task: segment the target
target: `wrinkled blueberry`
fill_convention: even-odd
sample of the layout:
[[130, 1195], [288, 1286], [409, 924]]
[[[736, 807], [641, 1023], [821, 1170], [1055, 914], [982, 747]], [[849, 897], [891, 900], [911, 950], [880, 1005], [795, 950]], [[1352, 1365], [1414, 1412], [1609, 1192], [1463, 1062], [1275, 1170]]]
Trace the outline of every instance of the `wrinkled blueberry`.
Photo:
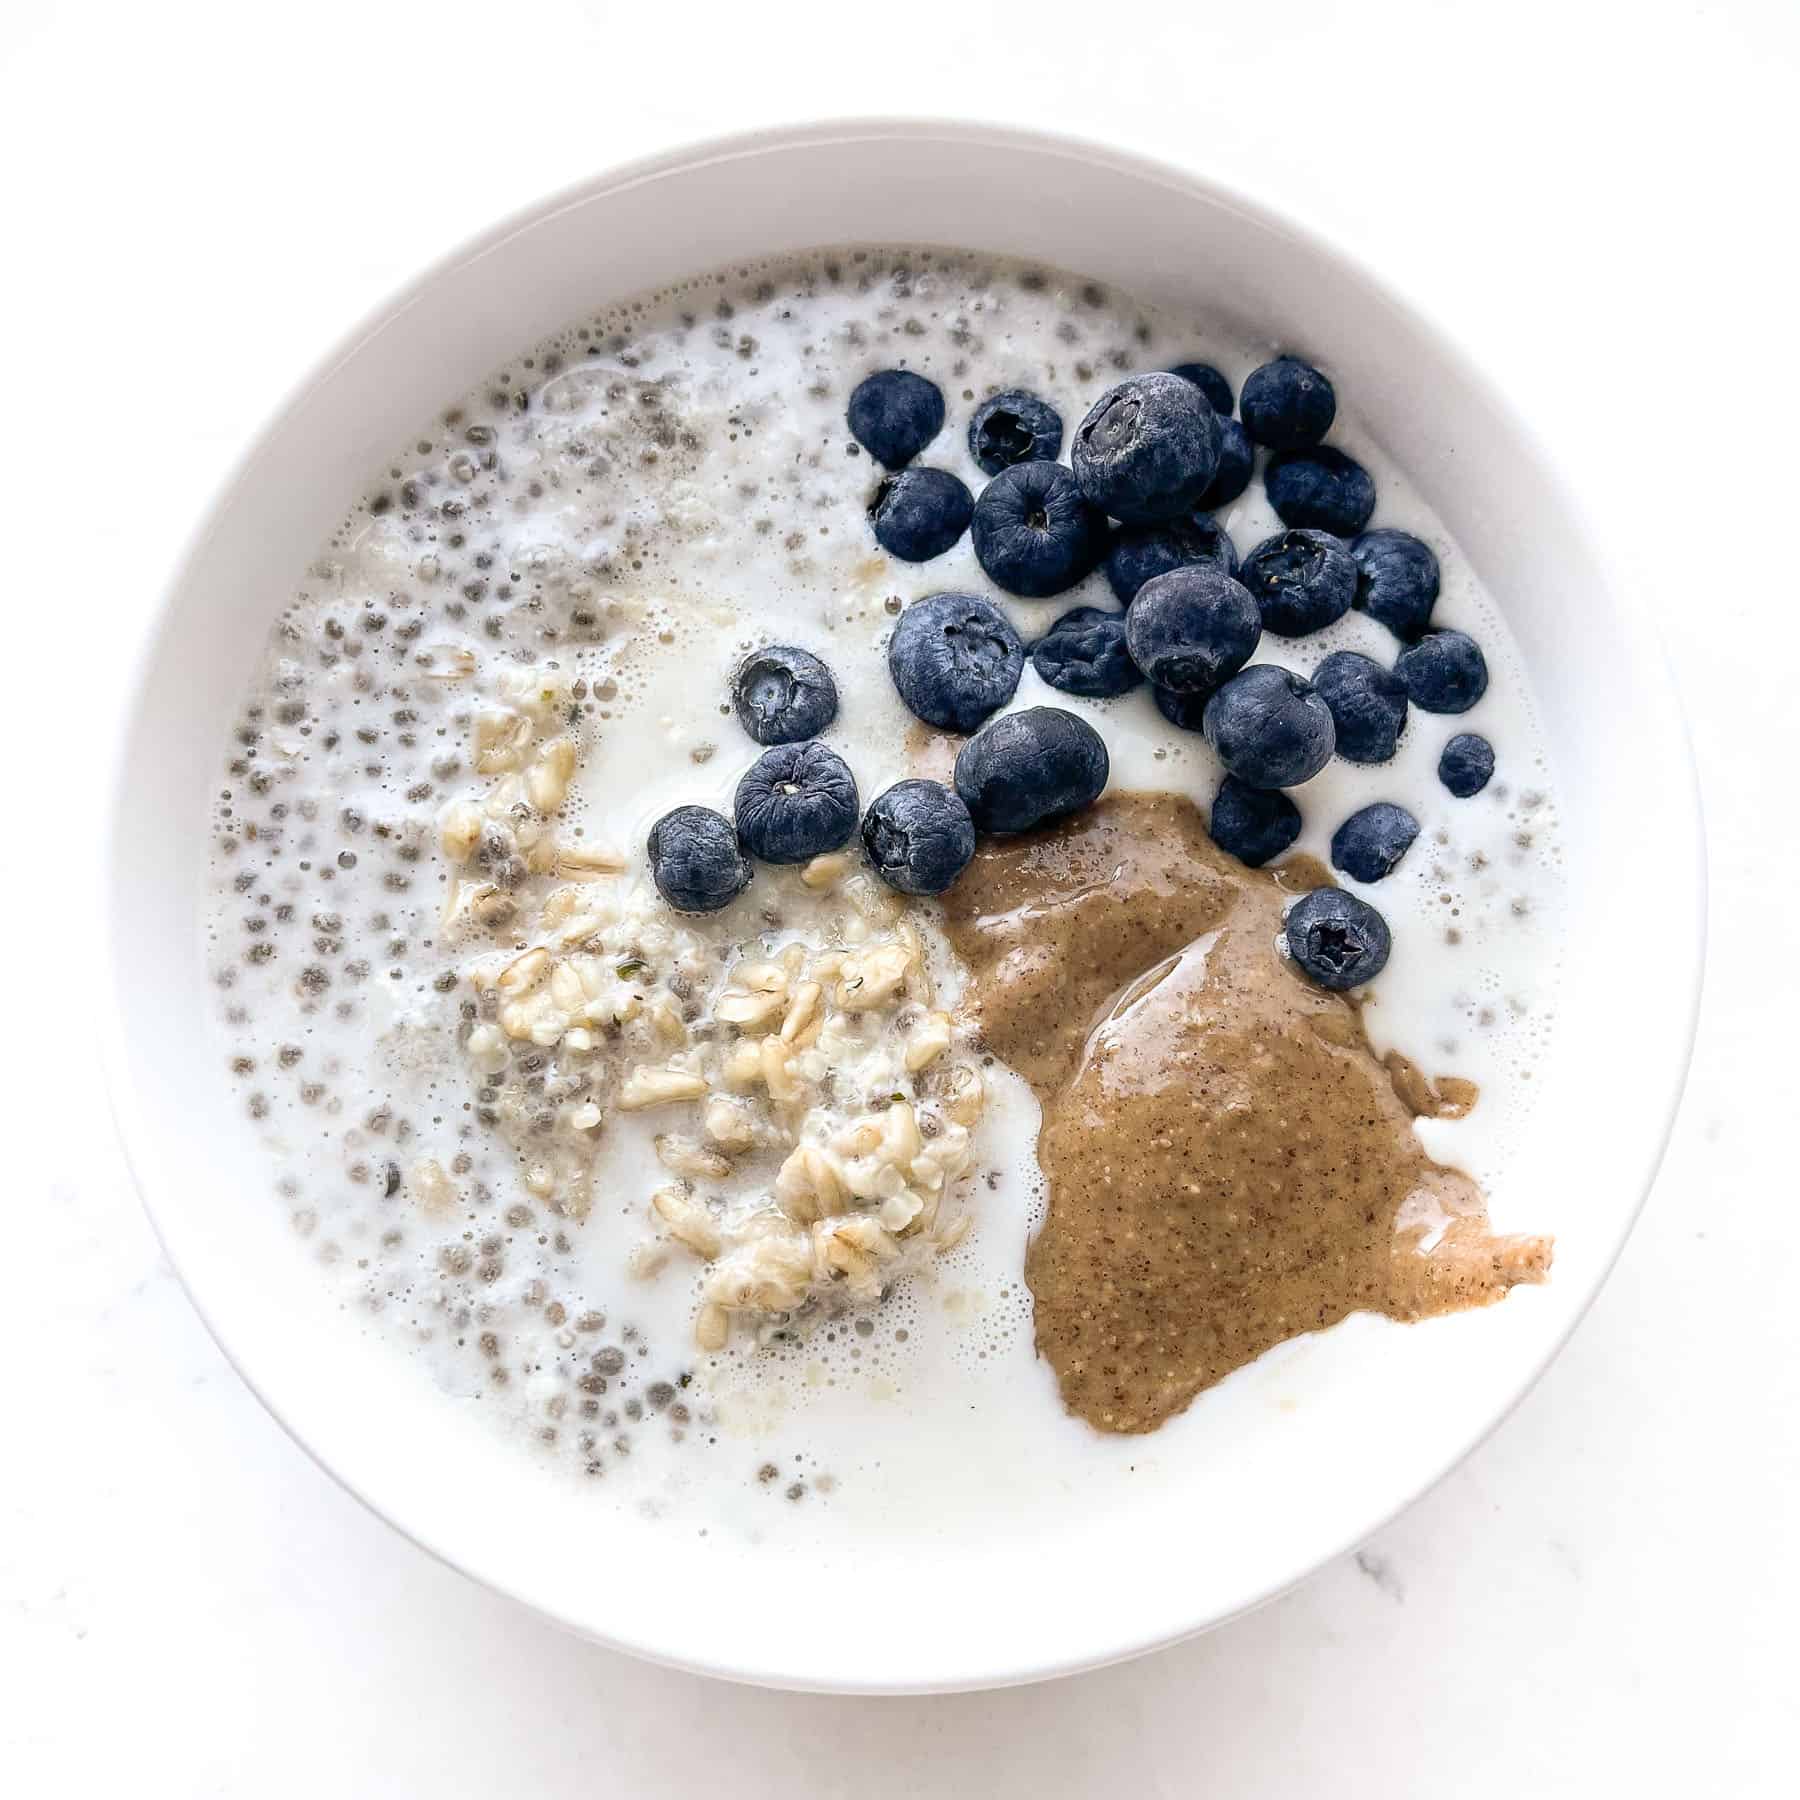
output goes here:
[[903, 469], [881, 480], [869, 510], [876, 540], [893, 556], [909, 562], [926, 562], [952, 548], [972, 520], [974, 502], [966, 486], [954, 475], [941, 469], [917, 467]]
[[1390, 802], [1376, 802], [1355, 812], [1342, 823], [1332, 837], [1330, 851], [1332, 865], [1362, 883], [1373, 883], [1384, 879], [1401, 860], [1418, 835], [1420, 822], [1407, 810]]
[[1395, 673], [1360, 652], [1337, 650], [1322, 660], [1312, 675], [1313, 684], [1333, 716], [1337, 755], [1358, 764], [1380, 764], [1393, 757], [1408, 714], [1405, 685]]
[[1204, 734], [1229, 773], [1255, 788], [1291, 787], [1311, 779], [1331, 758], [1336, 737], [1331, 714], [1311, 684], [1294, 672], [1265, 663], [1244, 669], [1210, 697], [1204, 712]]
[[1264, 628], [1279, 635], [1299, 638], [1336, 622], [1350, 609], [1356, 585], [1356, 567], [1344, 542], [1328, 533], [1314, 530], [1289, 530], [1263, 541], [1246, 557], [1240, 577], [1259, 607]]
[[1227, 377], [1213, 365], [1203, 362], [1190, 362], [1174, 366], [1169, 372], [1193, 384], [1199, 389], [1222, 420], [1233, 412], [1235, 404], [1233, 390]]
[[942, 393], [934, 383], [912, 371], [888, 369], [869, 376], [853, 390], [847, 410], [847, 421], [854, 438], [879, 462], [889, 469], [901, 468], [928, 445], [944, 425], [945, 409]]
[[1264, 472], [1265, 493], [1277, 514], [1289, 527], [1320, 529], [1346, 539], [1355, 537], [1367, 524], [1375, 505], [1375, 483], [1362, 466], [1330, 445], [1272, 456]]
[[1252, 868], [1259, 868], [1289, 849], [1299, 836], [1303, 822], [1296, 804], [1281, 790], [1252, 788], [1228, 773], [1222, 781], [1211, 810], [1209, 832], [1216, 845]]
[[1071, 462], [1082, 491], [1092, 505], [1126, 523], [1153, 522], [1193, 510], [1215, 473], [1220, 448], [1217, 415], [1198, 388], [1174, 374], [1154, 373], [1133, 377], [1109, 390], [1086, 416], [1074, 435]]
[[1245, 666], [1262, 636], [1256, 603], [1240, 583], [1212, 565], [1192, 565], [1157, 576], [1141, 588], [1126, 616], [1127, 646], [1135, 663], [1156, 686], [1179, 693], [1210, 692]]
[[972, 536], [976, 555], [985, 573], [1003, 590], [1027, 598], [1045, 598], [1064, 591], [1091, 573], [1106, 545], [1106, 518], [1086, 502], [1070, 470], [1053, 462], [1022, 462], [1004, 470], [985, 486], [974, 506]]
[[1152, 697], [1159, 711], [1166, 720], [1179, 729], [1199, 733], [1203, 731], [1205, 705], [1212, 696], [1208, 692], [1178, 693], [1152, 686]]
[[1480, 646], [1465, 633], [1449, 628], [1430, 632], [1417, 643], [1401, 653], [1394, 667], [1413, 704], [1430, 713], [1453, 714], [1467, 711], [1484, 695], [1488, 684], [1488, 670]]
[[1317, 987], [1341, 993], [1375, 978], [1387, 964], [1392, 938], [1384, 916], [1366, 902], [1333, 886], [1306, 893], [1285, 915], [1284, 931], [1288, 952], [1297, 966]]
[[1103, 739], [1085, 720], [1063, 709], [1035, 706], [994, 719], [961, 748], [954, 767], [955, 786], [979, 830], [1001, 834], [1018, 833], [1066, 817], [1093, 802], [1105, 788], [1110, 762]]
[[943, 593], [918, 601], [902, 613], [888, 645], [890, 674], [903, 701], [916, 716], [933, 726], [965, 733], [974, 731], [989, 714], [1012, 698], [1022, 673], [1024, 653], [1020, 638], [1006, 617], [987, 600], [967, 594]]
[[1147, 581], [1174, 569], [1199, 564], [1210, 564], [1235, 577], [1238, 572], [1237, 551], [1227, 531], [1206, 514], [1195, 514], [1148, 526], [1127, 526], [1115, 533], [1106, 557], [1106, 573], [1114, 594], [1127, 607]]
[[756, 651], [741, 664], [733, 681], [732, 702], [741, 725], [755, 742], [765, 745], [793, 742], [816, 736], [832, 722], [838, 710], [838, 694], [832, 674], [816, 656], [798, 647], [779, 645]]
[[769, 863], [799, 863], [843, 846], [856, 829], [859, 807], [855, 778], [841, 757], [819, 742], [783, 744], [766, 751], [741, 779], [735, 792], [735, 819], [741, 844], [751, 855]]
[[1051, 405], [1023, 389], [1009, 389], [982, 401], [971, 418], [968, 433], [969, 452], [979, 468], [992, 476], [1015, 464], [1038, 461], [1054, 462], [1060, 451], [1063, 433], [1063, 419]]
[[1334, 421], [1336, 406], [1333, 386], [1323, 373], [1297, 358], [1283, 356], [1256, 369], [1243, 383], [1240, 413], [1251, 439], [1277, 451], [1299, 450], [1320, 443]]
[[751, 880], [751, 868], [740, 849], [737, 833], [731, 822], [709, 808], [687, 804], [664, 815], [651, 827], [647, 847], [654, 882], [664, 899], [679, 911], [697, 913], [717, 911], [732, 902]]
[[1213, 477], [1202, 494], [1198, 506], [1205, 511], [1214, 511], [1236, 500], [1248, 487], [1254, 467], [1254, 450], [1243, 425], [1238, 420], [1221, 417], [1219, 421], [1219, 456]]
[[1495, 769], [1495, 754], [1491, 743], [1480, 734], [1462, 733], [1451, 738], [1441, 754], [1438, 766], [1439, 780], [1453, 796], [1460, 798], [1472, 797], [1486, 786]]
[[1112, 698], [1133, 689], [1144, 677], [1130, 656], [1126, 641], [1126, 614], [1079, 606], [1062, 615], [1031, 649], [1032, 664], [1043, 681], [1061, 691], [1091, 698]]
[[871, 803], [861, 825], [866, 852], [880, 877], [903, 894], [929, 896], [946, 892], [970, 861], [976, 848], [976, 832], [967, 807], [956, 793], [936, 781], [907, 778], [888, 788]]
[[1349, 546], [1358, 571], [1356, 605], [1407, 643], [1415, 640], [1427, 627], [1441, 585], [1438, 559], [1428, 546], [1410, 533], [1391, 528], [1377, 528], [1363, 532]]

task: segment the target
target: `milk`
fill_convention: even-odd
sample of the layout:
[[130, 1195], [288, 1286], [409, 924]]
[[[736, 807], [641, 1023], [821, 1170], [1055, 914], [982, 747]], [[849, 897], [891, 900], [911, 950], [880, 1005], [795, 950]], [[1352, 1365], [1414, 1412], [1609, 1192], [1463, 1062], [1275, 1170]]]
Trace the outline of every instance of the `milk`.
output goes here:
[[[571, 818], [589, 841], [619, 847], [641, 885], [647, 827], [672, 806], [697, 802], [729, 813], [735, 783], [757, 752], [729, 713], [729, 677], [746, 649], [773, 640], [811, 648], [833, 669], [842, 709], [826, 737], [854, 770], [864, 802], [919, 766], [920, 733], [887, 679], [884, 644], [901, 603], [949, 587], [988, 595], [1031, 641], [1073, 605], [1114, 605], [1102, 574], [1050, 602], [1013, 601], [990, 587], [967, 539], [929, 565], [895, 563], [874, 545], [865, 510], [880, 471], [852, 448], [842, 415], [851, 387], [873, 369], [904, 364], [943, 387], [949, 419], [921, 460], [982, 486], [964, 437], [976, 401], [999, 387], [1026, 386], [1062, 412], [1066, 436], [1121, 372], [1204, 358], [1241, 380], [1276, 348], [988, 259], [848, 251], [701, 280], [605, 311], [519, 359], [418, 432], [304, 573], [257, 683], [256, 756], [234, 741], [221, 772], [215, 890], [208, 907], [209, 960], [221, 975], [222, 1054], [271, 1152], [270, 1195], [346, 1302], [345, 1328], [380, 1332], [420, 1365], [421, 1390], [479, 1399], [495, 1421], [495, 1454], [530, 1455], [588, 1487], [594, 1506], [654, 1510], [672, 1529], [806, 1543], [878, 1530], [930, 1537], [945, 1508], [1005, 1530], [1074, 1494], [1091, 1504], [1187, 1453], [1234, 1388], [1262, 1381], [1291, 1345], [1232, 1377], [1150, 1440], [1105, 1438], [1066, 1416], [1033, 1348], [1021, 1257], [1040, 1210], [1032, 1096], [999, 1066], [964, 1199], [976, 1222], [965, 1242], [871, 1313], [708, 1358], [691, 1344], [697, 1265], [677, 1255], [647, 1279], [628, 1271], [648, 1239], [656, 1119], [610, 1123], [601, 1202], [580, 1224], [551, 1217], [518, 1191], [516, 1159], [479, 1123], [479, 1085], [455, 1041], [467, 949], [440, 941], [446, 870], [430, 828], [445, 801], [480, 792], [467, 755], [471, 719], [506, 668], [551, 661], [585, 685]], [[1509, 1151], [1529, 1125], [1533, 1076], [1554, 1025], [1562, 898], [1555, 790], [1517, 651], [1497, 607], [1397, 467], [1406, 447], [1369, 441], [1349, 393], [1330, 437], [1375, 476], [1378, 523], [1413, 530], [1438, 552], [1445, 583], [1433, 620], [1476, 636], [1492, 671], [1487, 697], [1456, 719], [1412, 712], [1396, 759], [1375, 769], [1335, 761], [1295, 794], [1314, 856], [1349, 812], [1377, 798], [1406, 805], [1423, 829], [1398, 871], [1365, 893], [1390, 921], [1394, 952], [1364, 1014], [1373, 1045], [1480, 1085], [1472, 1115], [1417, 1126], [1430, 1152], [1483, 1183], [1498, 1231], [1532, 1227], [1531, 1196], [1508, 1191]], [[1028, 664], [1013, 705], [1057, 704], [1087, 714], [1109, 744], [1113, 789], [1168, 788], [1208, 805], [1221, 771], [1202, 739], [1166, 724], [1144, 691], [1098, 703], [1048, 690]], [[1398, 645], [1355, 612], [1313, 638], [1264, 640], [1257, 657], [1307, 672], [1340, 647], [1392, 662]], [[484, 1192], [464, 1216], [426, 1218], [389, 1175], [429, 1155]], [[1493, 740], [1499, 768], [1487, 791], [1459, 802], [1436, 781], [1442, 744], [1467, 728]], [[1243, 555], [1279, 526], [1257, 482], [1220, 516]], [[623, 1363], [597, 1396], [573, 1382], [604, 1347]]]

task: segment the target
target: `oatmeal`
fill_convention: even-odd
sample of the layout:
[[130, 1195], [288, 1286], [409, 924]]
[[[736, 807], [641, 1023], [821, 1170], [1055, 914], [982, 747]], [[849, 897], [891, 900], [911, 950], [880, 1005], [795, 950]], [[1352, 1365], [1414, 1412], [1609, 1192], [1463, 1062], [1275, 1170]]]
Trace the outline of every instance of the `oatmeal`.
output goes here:
[[[233, 727], [211, 822], [216, 861], [205, 926], [224, 1035], [220, 1059], [270, 1167], [269, 1195], [346, 1309], [414, 1357], [431, 1382], [588, 1481], [704, 1522], [737, 1494], [739, 1530], [770, 1531], [768, 1500], [798, 1493], [845, 1519], [889, 1518], [900, 1487], [954, 1467], [958, 1507], [1021, 1506], [1021, 1470], [1068, 1487], [1111, 1453], [1047, 1395], [1033, 1346], [1053, 1317], [1044, 1259], [1073, 1241], [1065, 1206], [1034, 1254], [1038, 1326], [1023, 1271], [1044, 1210], [1038, 1104], [1064, 1091], [1023, 1042], [994, 1038], [994, 976], [969, 909], [990, 865], [940, 829], [963, 736], [929, 733], [897, 693], [889, 654], [896, 625], [932, 594], [975, 595], [1001, 649], [992, 717], [1052, 706], [1085, 720], [1110, 757], [1111, 792], [1215, 798], [1221, 768], [1187, 699], [1137, 684], [1119, 629], [1117, 572], [1090, 560], [1128, 540], [1145, 573], [1159, 552], [1142, 535], [1086, 532], [1047, 564], [980, 521], [927, 561], [913, 562], [995, 480], [1018, 490], [1023, 523], [1077, 506], [1063, 475], [1004, 475], [1007, 458], [1072, 435], [1102, 388], [1203, 352], [1239, 381], [1271, 351], [1250, 333], [1144, 306], [1088, 281], [956, 252], [848, 250], [734, 270], [605, 309], [518, 356], [401, 445], [298, 578]], [[1331, 432], [1380, 487], [1379, 525], [1434, 547], [1443, 569], [1433, 622], [1480, 639], [1493, 675], [1477, 714], [1438, 717], [1419, 702], [1379, 767], [1336, 757], [1300, 789], [1296, 817], [1246, 815], [1321, 860], [1349, 817], [1389, 803], [1417, 829], [1356, 841], [1395, 941], [1366, 1028], [1418, 1120], [1416, 1155], [1468, 1218], [1471, 1177], [1504, 1209], [1506, 1156], [1553, 1013], [1560, 896], [1557, 810], [1522, 674], [1498, 615], [1402, 474], [1346, 413]], [[736, 787], [790, 714], [849, 771], [855, 809], [882, 822], [874, 861], [859, 831], [789, 864], [779, 817], [747, 855], [731, 818]], [[1390, 546], [1357, 607], [1291, 641], [1265, 634], [1251, 659], [1326, 680], [1332, 656], [1397, 661], [1391, 625], [1414, 567]], [[707, 812], [733, 865], [692, 890], [716, 911], [678, 911], [658, 887], [652, 828], [680, 808]], [[1190, 536], [1245, 552], [1282, 525], [1255, 481]], [[904, 381], [852, 432], [852, 394], [903, 367], [940, 394], [939, 426]], [[1187, 1345], [1167, 1391], [1208, 1389], [1163, 1438], [1189, 1429], [1227, 1366]], [[928, 655], [906, 674], [917, 705], [938, 712], [945, 667]], [[1461, 664], [1416, 675], [1424, 696], [1471, 692]], [[933, 808], [881, 803], [904, 781], [930, 782]], [[1076, 1015], [1042, 1011], [1032, 1029], [1061, 1047]], [[946, 477], [903, 483], [870, 446]], [[1071, 605], [1106, 617], [1077, 623], [1035, 654]], [[1093, 792], [1091, 756], [1068, 791]]]
[[[496, 1128], [519, 1155], [521, 1185], [558, 1215], [588, 1217], [613, 1115], [654, 1113], [669, 1122], [652, 1140], [665, 1177], [647, 1198], [658, 1239], [633, 1252], [634, 1269], [654, 1273], [665, 1241], [706, 1264], [694, 1341], [706, 1351], [725, 1347], [733, 1320], [777, 1321], [831, 1298], [872, 1303], [923, 1254], [953, 1246], [969, 1223], [947, 1204], [972, 1155], [970, 1134], [982, 1113], [984, 1085], [937, 998], [925, 941], [896, 901], [844, 858], [817, 858], [786, 879], [782, 926], [746, 943], [700, 920], [675, 918], [641, 887], [623, 902], [590, 886], [550, 885], [540, 900], [515, 898], [508, 919], [512, 943], [474, 957], [463, 969], [478, 1004], [462, 1046], [475, 1077], [486, 1085]], [[545, 874], [568, 873], [553, 849], [544, 851]]]

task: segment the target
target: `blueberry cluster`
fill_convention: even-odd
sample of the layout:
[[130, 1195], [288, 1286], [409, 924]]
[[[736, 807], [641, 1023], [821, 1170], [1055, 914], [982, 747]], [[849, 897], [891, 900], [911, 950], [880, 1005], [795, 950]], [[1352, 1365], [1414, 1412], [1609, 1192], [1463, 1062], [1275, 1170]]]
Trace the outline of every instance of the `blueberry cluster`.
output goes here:
[[[948, 551], [970, 526], [975, 504], [967, 486], [948, 470], [916, 465], [915, 459], [941, 431], [946, 417], [943, 395], [934, 382], [908, 370], [884, 370], [867, 377], [852, 391], [846, 418], [856, 442], [887, 471], [877, 485], [868, 510], [875, 538], [888, 553], [907, 562], [926, 562]], [[985, 427], [979, 447], [972, 426], [971, 447], [980, 462], [985, 454], [1001, 467], [1035, 455], [1036, 434], [1042, 422], [997, 410]], [[1056, 434], [1048, 454], [1053, 458], [1060, 443], [1061, 421], [1046, 408]]]
[[[844, 847], [856, 832], [859, 815], [858, 791], [852, 771], [836, 752], [814, 739], [774, 743], [743, 775], [735, 791], [733, 820], [703, 806], [683, 805], [662, 816], [651, 829], [647, 847], [653, 879], [666, 902], [678, 911], [696, 913], [719, 911], [738, 897], [752, 881], [751, 858], [774, 864], [799, 864]], [[737, 684], [741, 695], [749, 664]]]
[[[951, 783], [904, 780], [877, 797], [860, 820], [864, 849], [881, 878], [908, 895], [942, 894], [973, 857], [978, 832], [1020, 833], [1068, 816], [1099, 797], [1110, 767], [1104, 742], [1082, 717], [1053, 706], [1006, 714], [1028, 657], [1046, 684], [1086, 698], [1114, 698], [1145, 682], [1171, 725], [1204, 734], [1226, 770], [1209, 822], [1216, 843], [1256, 868], [1297, 841], [1302, 817], [1290, 794], [1333, 758], [1378, 765], [1394, 756], [1411, 708], [1460, 715], [1482, 698], [1488, 675], [1480, 647], [1463, 632], [1431, 627], [1440, 574], [1431, 548], [1404, 530], [1369, 526], [1377, 495], [1368, 470], [1326, 440], [1337, 413], [1329, 377], [1287, 354], [1253, 371], [1237, 401], [1223, 373], [1204, 362], [1130, 377], [1105, 392], [1073, 431], [1063, 464], [1064, 420], [1044, 399], [1015, 388], [981, 401], [967, 425], [970, 457], [990, 479], [976, 496], [953, 473], [917, 462], [947, 422], [942, 391], [911, 370], [880, 370], [853, 390], [847, 420], [855, 440], [884, 470], [868, 510], [877, 542], [901, 560], [929, 562], [970, 532], [978, 564], [998, 589], [1030, 601], [1063, 594], [1102, 568], [1122, 611], [1076, 606], [1028, 647], [1003, 611], [977, 593], [936, 592], [903, 611], [888, 643], [889, 674], [908, 709], [933, 728], [966, 736]], [[711, 910], [732, 900], [750, 880], [749, 857], [792, 864], [844, 846], [857, 831], [857, 786], [843, 760], [816, 740], [837, 712], [836, 683], [811, 653], [781, 646], [758, 652], [740, 668], [732, 702], [748, 733], [769, 748], [738, 786], [735, 823], [694, 806], [671, 812], [652, 833], [652, 866], [665, 897], [686, 910]], [[1294, 961], [1315, 982], [1336, 992], [1369, 980], [1386, 962], [1390, 937], [1380, 914], [1354, 895], [1322, 888], [1291, 910], [1286, 936]], [[1334, 624], [1355, 607], [1387, 627], [1403, 646], [1392, 667], [1354, 651], [1329, 654], [1309, 679], [1276, 664], [1252, 662], [1264, 635], [1297, 640]], [[1362, 884], [1385, 878], [1420, 831], [1406, 809], [1381, 801], [1347, 818], [1332, 838], [1333, 865]], [[1240, 497], [1254, 476], [1260, 446], [1266, 495], [1285, 528], [1242, 558], [1212, 512]], [[1461, 798], [1479, 791], [1494, 770], [1488, 741], [1467, 732], [1449, 740], [1438, 768], [1445, 787]]]
[[[1388, 628], [1403, 646], [1391, 669], [1359, 651], [1337, 651], [1322, 659], [1310, 681], [1268, 663], [1245, 667], [1202, 698], [1181, 687], [1162, 709], [1180, 727], [1202, 729], [1228, 771], [1212, 807], [1214, 841], [1255, 867], [1289, 849], [1301, 831], [1300, 813], [1285, 791], [1316, 774], [1333, 755], [1375, 766], [1394, 757], [1411, 707], [1446, 715], [1468, 711], [1485, 692], [1488, 672], [1479, 647], [1466, 633], [1430, 627], [1441, 576], [1430, 547], [1403, 530], [1369, 526], [1375, 503], [1374, 482], [1359, 463], [1323, 441], [1336, 417], [1336, 398], [1328, 377], [1299, 358], [1282, 356], [1256, 370], [1244, 384], [1240, 408], [1247, 436], [1270, 452], [1263, 473], [1266, 494], [1286, 529], [1252, 549], [1236, 574], [1255, 605], [1261, 630], [1283, 638], [1302, 638], [1335, 623], [1354, 606]], [[1363, 900], [1337, 890], [1318, 890], [1290, 912], [1285, 936], [1292, 957], [1311, 979], [1334, 992], [1360, 985], [1384, 967], [1391, 946], [1385, 920]], [[1378, 801], [1346, 818], [1330, 840], [1332, 865], [1358, 883], [1373, 884], [1392, 872], [1419, 834], [1419, 820], [1398, 804]], [[1480, 791], [1495, 766], [1491, 746], [1476, 734], [1460, 734], [1446, 748], [1438, 770], [1446, 787], [1461, 798]], [[1133, 616], [1144, 606], [1143, 594], [1129, 604]]]
[[[751, 858], [771, 864], [799, 864], [844, 848], [858, 832], [859, 800], [855, 778], [842, 756], [803, 732], [828, 722], [833, 712], [819, 713], [819, 683], [800, 679], [821, 666], [811, 654], [786, 645], [758, 651], [741, 665], [734, 686], [735, 710], [766, 749], [737, 784], [732, 820], [697, 804], [678, 807], [655, 822], [647, 843], [652, 875], [663, 898], [679, 912], [710, 913], [731, 904], [751, 882]], [[1062, 709], [1041, 707], [1003, 716], [975, 731], [981, 715], [954, 729], [974, 731], [956, 760], [952, 786], [921, 779], [901, 780], [877, 796], [859, 822], [871, 866], [895, 890], [920, 897], [944, 893], [974, 857], [978, 830], [994, 834], [1021, 833], [1071, 815], [1092, 803], [1106, 786], [1110, 764], [1104, 742], [1088, 722]], [[969, 680], [983, 693], [1000, 665], [1009, 695], [1023, 656], [1004, 619], [986, 602], [970, 596], [943, 595], [933, 611], [916, 607], [912, 616], [931, 619], [926, 642], [931, 653], [963, 659]]]

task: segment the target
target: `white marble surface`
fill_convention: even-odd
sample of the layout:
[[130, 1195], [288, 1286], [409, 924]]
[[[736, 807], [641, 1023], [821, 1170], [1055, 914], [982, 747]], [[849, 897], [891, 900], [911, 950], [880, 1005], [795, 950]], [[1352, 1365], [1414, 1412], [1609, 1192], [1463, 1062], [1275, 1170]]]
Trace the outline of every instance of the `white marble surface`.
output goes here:
[[[1092, 5], [817, 7], [633, 8], [430, 6], [8, 8], [0, 25], [1, 310], [9, 356], [0, 380], [9, 809], [5, 908], [6, 1364], [0, 1384], [0, 1781], [11, 1794], [666, 1795], [1147, 1794], [1791, 1793], [1800, 1423], [1792, 1045], [1800, 1004], [1793, 789], [1794, 119], [1800, 44], [1792, 3], [1182, 6], [1135, 32]], [[276, 1429], [223, 1363], [158, 1254], [113, 1145], [86, 1043], [85, 898], [55, 886], [87, 853], [89, 799], [124, 640], [221, 467], [298, 372], [347, 322], [474, 223], [625, 154], [757, 120], [860, 109], [960, 112], [1064, 125], [1214, 169], [1353, 243], [1455, 325], [1567, 451], [1676, 644], [1705, 778], [1716, 898], [1710, 985], [1686, 1109], [1647, 1216], [1589, 1321], [1543, 1384], [1472, 1461], [1365, 1550], [1249, 1620], [1146, 1661], [1046, 1688], [939, 1700], [867, 1702], [772, 1696], [662, 1672], [580, 1645], [423, 1558], [336, 1490]], [[1656, 980], [1654, 796], [1644, 796], [1644, 859], [1620, 874], [1621, 924]]]

